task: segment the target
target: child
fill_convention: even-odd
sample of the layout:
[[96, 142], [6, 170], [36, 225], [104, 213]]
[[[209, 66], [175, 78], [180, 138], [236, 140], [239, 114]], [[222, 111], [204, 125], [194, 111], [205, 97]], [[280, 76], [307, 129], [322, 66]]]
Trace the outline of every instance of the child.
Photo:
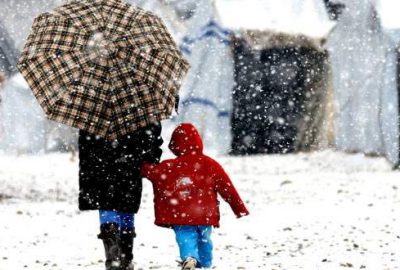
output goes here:
[[197, 267], [210, 268], [212, 263], [212, 247], [211, 237], [212, 226], [219, 227], [219, 210], [217, 194], [221, 195], [224, 200], [229, 203], [233, 211], [238, 218], [249, 214], [244, 204], [229, 178], [221, 166], [214, 160], [203, 154], [203, 145], [199, 133], [193, 125], [185, 123], [178, 126], [173, 133], [169, 146], [170, 150], [178, 157], [174, 159], [166, 160], [159, 164], [143, 164], [141, 174], [152, 182], [154, 191], [155, 215], [155, 225], [170, 227], [174, 229], [179, 248], [184, 270], [193, 270]]

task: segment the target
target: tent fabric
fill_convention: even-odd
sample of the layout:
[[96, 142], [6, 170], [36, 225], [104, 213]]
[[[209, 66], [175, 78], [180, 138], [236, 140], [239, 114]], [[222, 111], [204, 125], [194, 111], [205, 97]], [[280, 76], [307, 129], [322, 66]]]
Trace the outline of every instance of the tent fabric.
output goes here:
[[46, 11], [50, 10], [56, 6], [66, 1], [67, 0], [36, 0], [32, 1], [22, 0], [13, 0], [11, 1], [1, 1], [0, 17], [5, 28], [8, 32], [14, 42], [17, 49], [22, 50], [25, 40], [28, 35], [30, 31], [33, 20], [37, 15]]
[[47, 120], [39, 104], [33, 95], [21, 74], [17, 73], [8, 80], [2, 94], [3, 99], [0, 108], [0, 151], [8, 153], [15, 153], [19, 154], [26, 153], [36, 153], [45, 151], [64, 151], [71, 150], [77, 143], [77, 137], [75, 131], [67, 126], [63, 125]]
[[385, 29], [399, 29], [400, 27], [400, 20], [399, 15], [400, 5], [400, 1], [386, 0], [376, 0], [375, 7], [376, 7], [381, 19], [382, 25]]
[[180, 46], [192, 66], [182, 85], [180, 96], [180, 103], [179, 114], [174, 120], [175, 123], [186, 122], [191, 122], [197, 127], [202, 137], [206, 149], [217, 154], [226, 154], [230, 151], [231, 142], [230, 119], [232, 107], [232, 91], [234, 84], [233, 58], [230, 45], [231, 32], [223, 28], [220, 24], [216, 15], [215, 7], [211, 1], [204, 1], [199, 4], [196, 0], [192, 2], [196, 4], [193, 15], [186, 22], [187, 33], [183, 38]]
[[308, 86], [309, 90], [308, 95], [306, 93], [306, 98], [303, 117], [300, 120], [297, 125], [298, 131], [296, 137], [295, 147], [296, 151], [309, 151], [325, 149], [333, 146], [334, 138], [334, 118], [335, 112], [334, 108], [333, 83], [332, 75], [327, 53], [323, 52], [313, 51], [314, 54], [320, 62], [314, 62], [314, 67], [311, 71], [312, 76], [312, 80]]
[[293, 35], [303, 35], [316, 38], [326, 37], [334, 25], [334, 22], [330, 21], [327, 11], [322, 0], [244, 0], [217, 0], [216, 5], [220, 15], [222, 24], [226, 27], [236, 30], [258, 30], [282, 33]]
[[382, 28], [378, 15], [373, 4], [368, 0], [352, 0], [346, 2], [346, 7], [336, 27], [330, 36], [328, 42], [334, 82], [336, 105], [336, 145], [338, 149], [343, 150], [386, 155], [391, 162], [397, 162], [399, 145], [398, 140], [399, 133], [398, 120], [398, 100], [397, 81], [393, 78], [397, 78], [397, 64], [396, 53], [387, 35]]
[[17, 50], [14, 45], [14, 43], [4, 25], [0, 20], [0, 72], [4, 73], [8, 76], [10, 76], [17, 71], [16, 68], [19, 53]]
[[46, 149], [46, 138], [45, 134], [50, 127], [44, 115], [44, 114], [29, 88], [20, 74], [17, 74], [8, 80], [3, 92], [3, 100], [0, 109], [0, 150], [9, 152], [26, 153], [35, 152]]

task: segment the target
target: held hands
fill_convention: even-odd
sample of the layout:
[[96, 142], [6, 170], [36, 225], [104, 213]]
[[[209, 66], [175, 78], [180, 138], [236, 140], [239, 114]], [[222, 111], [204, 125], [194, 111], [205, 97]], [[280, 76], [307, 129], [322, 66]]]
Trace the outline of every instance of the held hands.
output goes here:
[[154, 148], [149, 151], [145, 153], [143, 153], [142, 158], [142, 159], [144, 162], [158, 164], [160, 161], [160, 157], [161, 159], [162, 152], [161, 148]]

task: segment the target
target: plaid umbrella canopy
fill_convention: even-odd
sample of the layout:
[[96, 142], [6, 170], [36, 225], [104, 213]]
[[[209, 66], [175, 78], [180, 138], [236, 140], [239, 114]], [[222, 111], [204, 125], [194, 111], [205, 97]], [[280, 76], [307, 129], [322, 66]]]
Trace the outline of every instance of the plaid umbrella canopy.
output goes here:
[[153, 122], [168, 118], [174, 109], [181, 81], [188, 71], [189, 65], [183, 57], [168, 31], [159, 18], [151, 13], [130, 5], [121, 0], [76, 0], [63, 5], [48, 13], [43, 13], [35, 19], [17, 67], [25, 78], [49, 119], [110, 139], [114, 139], [132, 132]]

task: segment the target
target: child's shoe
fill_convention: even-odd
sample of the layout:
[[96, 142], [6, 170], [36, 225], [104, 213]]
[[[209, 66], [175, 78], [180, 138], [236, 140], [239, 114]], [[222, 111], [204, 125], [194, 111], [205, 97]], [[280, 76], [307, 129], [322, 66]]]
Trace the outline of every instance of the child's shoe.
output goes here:
[[189, 257], [183, 262], [182, 269], [183, 270], [195, 270], [197, 264], [197, 260], [191, 257]]

